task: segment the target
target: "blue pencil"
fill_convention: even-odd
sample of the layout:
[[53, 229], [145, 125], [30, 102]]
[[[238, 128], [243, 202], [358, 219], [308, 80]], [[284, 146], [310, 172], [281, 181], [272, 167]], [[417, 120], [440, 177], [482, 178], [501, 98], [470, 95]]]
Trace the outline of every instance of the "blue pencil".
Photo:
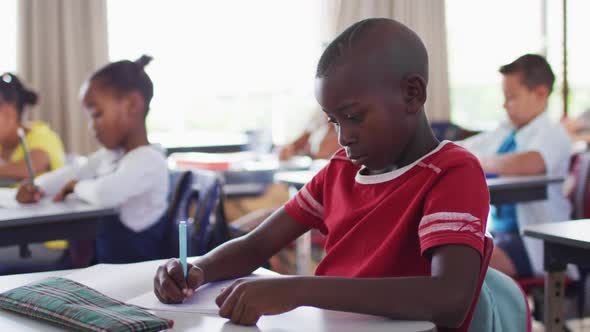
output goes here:
[[187, 278], [187, 233], [186, 229], [187, 229], [186, 221], [180, 221], [179, 226], [178, 224], [179, 230], [179, 258], [182, 265], [184, 277]]

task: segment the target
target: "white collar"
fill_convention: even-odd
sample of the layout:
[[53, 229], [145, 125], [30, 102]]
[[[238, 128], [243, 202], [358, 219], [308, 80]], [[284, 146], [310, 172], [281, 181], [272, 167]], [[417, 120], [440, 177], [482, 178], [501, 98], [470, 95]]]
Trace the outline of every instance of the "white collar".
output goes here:
[[357, 173], [355, 177], [356, 182], [360, 184], [375, 184], [390, 181], [402, 175], [422, 161], [424, 159], [433, 154], [437, 152], [448, 143], [451, 141], [446, 140], [439, 143], [437, 147], [428, 153], [412, 163], [401, 168], [398, 168], [386, 173], [379, 174], [373, 175], [364, 175], [360, 173], [367, 167], [363, 166]]

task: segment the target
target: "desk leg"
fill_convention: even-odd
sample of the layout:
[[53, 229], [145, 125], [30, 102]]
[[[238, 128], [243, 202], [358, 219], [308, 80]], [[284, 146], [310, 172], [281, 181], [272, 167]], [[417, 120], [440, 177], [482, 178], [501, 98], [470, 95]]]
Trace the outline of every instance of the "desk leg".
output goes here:
[[[296, 273], [299, 275], [311, 275], [311, 231], [309, 231], [299, 237], [296, 241], [296, 245], [295, 249], [296, 253]], [[298, 192], [297, 188], [293, 186], [289, 186], [289, 196], [294, 197]]]
[[565, 276], [566, 264], [562, 261], [559, 247], [545, 242], [544, 249], [544, 264], [546, 272], [544, 307], [545, 306], [544, 316], [545, 332], [563, 332], [565, 324], [564, 319], [564, 303], [565, 281]]
[[545, 332], [551, 332], [555, 331], [564, 332], [564, 293], [565, 289], [564, 285], [565, 281], [565, 277], [563, 272], [548, 272], [545, 282], [545, 300], [544, 304], [545, 308], [544, 316], [545, 324]]

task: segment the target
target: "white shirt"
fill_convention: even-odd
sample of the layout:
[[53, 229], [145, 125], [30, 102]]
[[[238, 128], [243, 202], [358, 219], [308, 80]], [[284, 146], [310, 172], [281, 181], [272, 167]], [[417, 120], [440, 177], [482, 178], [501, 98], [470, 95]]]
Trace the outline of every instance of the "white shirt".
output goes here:
[[[570, 159], [572, 152], [572, 144], [566, 131], [561, 125], [551, 122], [546, 112], [545, 111], [516, 132], [515, 138], [516, 142], [516, 152], [525, 152], [536, 151], [541, 155], [545, 163], [546, 175], [566, 177], [568, 175]], [[517, 220], [520, 231], [525, 226], [531, 224], [565, 221], [571, 219], [571, 205], [568, 199], [563, 195], [562, 184], [548, 185], [548, 200], [536, 201], [516, 204]], [[477, 135], [457, 143], [470, 151], [480, 159], [494, 156], [503, 142], [515, 128], [510, 122], [504, 122], [495, 130]], [[534, 274], [543, 274], [543, 245], [541, 240], [523, 237], [524, 242]]]
[[89, 203], [94, 205], [119, 207], [119, 218], [124, 225], [135, 232], [143, 231], [155, 223], [162, 215], [167, 207], [167, 197], [169, 182], [167, 163], [162, 150], [159, 146], [150, 145], [138, 147], [125, 154], [123, 150], [108, 150], [103, 148], [90, 155], [86, 161], [66, 166], [58, 170], [43, 175], [36, 179], [36, 184], [48, 195], [52, 196], [58, 193], [65, 184], [72, 180], [78, 180], [74, 190], [75, 196]]

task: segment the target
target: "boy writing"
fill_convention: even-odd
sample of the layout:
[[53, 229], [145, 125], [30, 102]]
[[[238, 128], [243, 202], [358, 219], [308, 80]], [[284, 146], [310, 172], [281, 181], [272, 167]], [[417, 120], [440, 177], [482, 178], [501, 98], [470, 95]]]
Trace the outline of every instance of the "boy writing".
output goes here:
[[[504, 107], [510, 120], [503, 123], [495, 130], [477, 135], [459, 143], [478, 157], [485, 172], [506, 176], [533, 175], [567, 176], [571, 151], [571, 143], [564, 128], [557, 123], [552, 123], [546, 111], [548, 99], [553, 87], [555, 77], [547, 61], [541, 56], [533, 54], [525, 54], [509, 64], [502, 66], [499, 71], [503, 76], [502, 88], [505, 98]], [[512, 277], [525, 278], [543, 273], [543, 241], [520, 237], [522, 227], [529, 224], [561, 221], [570, 219], [571, 207], [559, 183], [548, 186], [548, 200], [514, 204], [503, 204], [492, 207], [490, 228], [493, 233], [495, 246], [490, 265]]]
[[155, 293], [162, 302], [175, 303], [193, 295], [193, 289], [210, 281], [239, 277], [252, 272], [281, 248], [312, 228], [317, 228], [327, 235], [325, 256], [316, 270], [316, 276], [293, 276], [273, 279], [239, 280], [222, 292], [217, 299], [221, 316], [240, 324], [254, 325], [261, 315], [277, 314], [303, 306], [380, 315], [398, 319], [430, 320], [442, 329], [451, 327], [466, 332], [469, 322], [468, 315], [480, 283], [485, 224], [488, 211], [489, 197], [483, 172], [476, 158], [463, 149], [449, 142], [438, 143], [430, 128], [424, 110], [428, 68], [426, 49], [415, 33], [396, 21], [385, 19], [369, 19], [353, 24], [330, 44], [319, 61], [316, 78], [316, 99], [336, 127], [341, 148], [333, 157], [328, 165], [291, 200], [248, 235], [224, 244], [190, 265], [186, 282], [178, 262], [174, 259], [159, 267], [154, 280]]

